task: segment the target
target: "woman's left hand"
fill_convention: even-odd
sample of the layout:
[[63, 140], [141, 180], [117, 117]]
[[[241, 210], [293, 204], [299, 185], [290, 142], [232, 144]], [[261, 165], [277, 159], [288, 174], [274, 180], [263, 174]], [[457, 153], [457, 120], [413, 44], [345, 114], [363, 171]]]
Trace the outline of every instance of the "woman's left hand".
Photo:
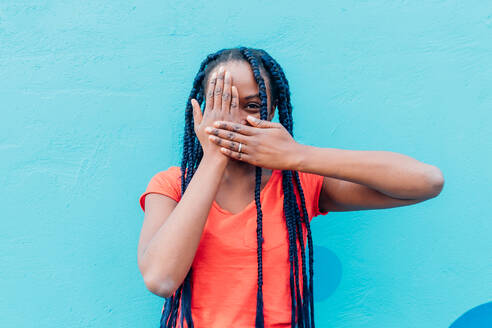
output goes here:
[[[286, 170], [297, 170], [297, 163], [302, 146], [294, 140], [284, 126], [279, 123], [258, 119], [252, 116], [248, 116], [247, 120], [252, 126], [226, 121], [216, 121], [213, 127], [208, 126], [205, 130], [209, 135], [211, 141], [221, 148], [221, 151], [228, 156], [237, 160], [247, 162], [253, 165], [271, 169]], [[239, 153], [239, 145], [241, 142], [241, 150]]]

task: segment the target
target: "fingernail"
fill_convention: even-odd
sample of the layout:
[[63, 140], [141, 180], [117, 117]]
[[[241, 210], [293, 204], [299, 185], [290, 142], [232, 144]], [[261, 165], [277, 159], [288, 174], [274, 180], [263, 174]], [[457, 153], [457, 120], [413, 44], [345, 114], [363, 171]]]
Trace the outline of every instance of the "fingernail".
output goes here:
[[205, 130], [207, 132], [211, 132], [212, 130], [212, 128], [210, 127], [206, 127]]
[[257, 118], [250, 115], [246, 116], [249, 117], [247, 118], [253, 121], [257, 121], [258, 119]]
[[222, 65], [219, 69], [219, 73], [222, 73], [224, 71], [224, 67]]

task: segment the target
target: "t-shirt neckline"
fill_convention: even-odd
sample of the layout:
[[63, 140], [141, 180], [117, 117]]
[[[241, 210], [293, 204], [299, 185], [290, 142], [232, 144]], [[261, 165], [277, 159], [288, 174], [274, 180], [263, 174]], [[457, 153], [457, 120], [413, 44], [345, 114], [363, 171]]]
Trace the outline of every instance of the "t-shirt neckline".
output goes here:
[[[241, 215], [245, 213], [250, 210], [250, 208], [256, 205], [255, 200], [254, 198], [244, 209], [237, 213], [231, 213], [231, 212], [227, 210], [222, 208], [214, 199], [212, 204], [218, 211], [230, 216], [234, 216]], [[270, 188], [273, 183], [276, 178], [277, 180], [277, 173], [281, 171], [273, 168], [271, 176], [263, 188], [260, 192], [260, 202], [262, 202], [263, 201], [265, 192]]]

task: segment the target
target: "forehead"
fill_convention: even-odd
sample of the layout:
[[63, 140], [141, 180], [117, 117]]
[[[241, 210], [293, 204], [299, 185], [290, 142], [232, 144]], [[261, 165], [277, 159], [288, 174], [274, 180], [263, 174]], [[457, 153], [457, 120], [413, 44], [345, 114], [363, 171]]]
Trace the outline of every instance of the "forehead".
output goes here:
[[[247, 63], [243, 61], [231, 61], [219, 64], [210, 72], [209, 77], [215, 72], [219, 70], [220, 66], [224, 66], [225, 70], [231, 74], [232, 81], [232, 85], [236, 86], [240, 97], [246, 96], [257, 93], [259, 91], [251, 66]], [[263, 72], [260, 73], [265, 81], [265, 85], [267, 89], [267, 94], [269, 94], [269, 82]], [[208, 89], [208, 83], [207, 86]]]

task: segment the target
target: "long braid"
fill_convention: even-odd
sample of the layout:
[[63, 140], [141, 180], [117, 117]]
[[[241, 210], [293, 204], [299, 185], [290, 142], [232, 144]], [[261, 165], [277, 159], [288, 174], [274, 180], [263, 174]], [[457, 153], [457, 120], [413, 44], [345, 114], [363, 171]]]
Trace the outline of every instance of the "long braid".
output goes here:
[[[291, 172], [289, 171], [282, 171], [283, 181], [282, 179], [284, 194], [284, 211], [286, 219], [286, 224], [288, 232], [289, 242], [290, 283], [291, 287], [291, 323], [292, 327], [295, 327], [296, 318], [295, 316], [297, 311], [299, 317], [302, 315], [299, 311], [296, 299], [300, 301], [300, 292], [298, 286], [298, 263], [295, 239], [295, 217], [294, 217], [292, 205], [295, 200], [293, 198]], [[272, 80], [270, 84], [272, 85], [274, 94], [279, 93], [277, 97], [281, 100], [278, 104], [279, 110], [280, 121], [292, 136], [292, 121], [290, 115], [290, 111], [286, 110], [289, 106], [285, 93], [286, 87], [279, 87], [277, 82], [281, 81], [280, 75], [274, 76], [276, 72], [268, 68], [272, 67], [265, 62], [264, 58], [262, 58], [263, 63], [269, 72]], [[302, 324], [302, 320], [298, 320]]]
[[[302, 317], [307, 319], [309, 316], [309, 293], [307, 283], [307, 278], [305, 260], [304, 240], [303, 236], [302, 223], [300, 220], [296, 220], [296, 231], [300, 246], [301, 250], [302, 275], [303, 281], [303, 292], [302, 313]], [[300, 217], [299, 208], [296, 206], [294, 208], [296, 217]], [[295, 204], [297, 204], [297, 200], [294, 199]], [[308, 323], [306, 323], [306, 327], [309, 327]]]
[[[292, 228], [291, 218], [292, 218], [291, 212], [291, 208], [289, 205], [290, 199], [286, 193], [284, 192], [284, 211], [286, 219], [286, 223], [289, 241], [289, 260], [290, 266], [289, 270], [290, 274], [291, 300], [291, 327], [295, 328], [296, 316], [296, 299], [294, 279], [294, 255], [295, 249], [293, 246], [294, 234]], [[288, 171], [282, 171], [283, 176], [282, 181], [283, 191], [287, 190], [289, 181], [288, 176]]]
[[[301, 200], [301, 206], [303, 213], [303, 222], [304, 222], [308, 233], [309, 251], [309, 263], [310, 267], [309, 271], [310, 275], [309, 286], [306, 282], [304, 250], [304, 243], [302, 234], [298, 234], [300, 242], [303, 267], [303, 285], [304, 297], [308, 299], [304, 310], [307, 317], [307, 313], [309, 306], [311, 309], [311, 327], [314, 327], [314, 318], [313, 277], [313, 246], [311, 232], [308, 215], [306, 210], [304, 194], [302, 188], [299, 177], [298, 172], [294, 171], [293, 173], [300, 196]], [[281, 104], [282, 103], [280, 107], [284, 107], [288, 110], [285, 116], [290, 117], [284, 125], [288, 130], [292, 131], [293, 125], [292, 126], [293, 121], [291, 118], [292, 109], [290, 101], [290, 95], [288, 82], [283, 71], [276, 61], [265, 52], [261, 50], [262, 54], [262, 59], [265, 65], [269, 70], [273, 79], [275, 79], [277, 84], [280, 85], [279, 96]], [[298, 221], [300, 227], [300, 222]]]
[[[255, 328], [264, 328], [263, 299], [262, 287], [263, 283], [262, 266], [262, 245], [263, 241], [262, 230], [262, 218], [263, 218], [260, 199], [260, 191], [262, 171], [261, 167], [257, 166], [256, 168], [255, 187], [255, 201], [257, 212], [257, 246], [258, 274], [257, 305], [256, 312]], [[266, 86], [262, 77], [261, 77], [259, 65], [257, 60], [247, 48], [243, 47], [239, 49], [251, 65], [255, 79], [258, 85], [261, 102], [260, 119], [266, 120], [268, 115]]]
[[[306, 314], [305, 306], [300, 295], [299, 285], [298, 262], [297, 248], [295, 238], [298, 228], [298, 212], [297, 207], [293, 204], [297, 204], [293, 190], [292, 181], [292, 171], [283, 171], [283, 177], [284, 183], [283, 187], [284, 191], [284, 211], [286, 216], [287, 226], [289, 234], [289, 257], [291, 265], [291, 277], [292, 275], [292, 268], [294, 266], [295, 284], [291, 281], [292, 307], [292, 318], [297, 311], [298, 319], [298, 323], [300, 327], [304, 326], [304, 322], [303, 318]], [[289, 91], [288, 84], [283, 81], [282, 77], [269, 60], [270, 56], [266, 57], [262, 54], [262, 59], [265, 65], [269, 70], [271, 76], [278, 88], [279, 106], [279, 120], [291, 135], [293, 135], [292, 127], [293, 128], [291, 115], [290, 104], [287, 96]], [[305, 248], [301, 239], [301, 248]], [[304, 295], [307, 287], [304, 283]], [[304, 277], [307, 275], [304, 272]]]
[[[304, 194], [302, 188], [299, 178], [298, 172], [293, 171], [293, 173], [301, 199], [301, 205], [303, 212], [303, 221], [304, 221], [308, 232], [308, 236], [310, 253], [310, 282], [311, 288], [307, 288], [309, 287], [306, 281], [305, 258], [304, 241], [302, 233], [302, 230], [299, 230], [299, 239], [301, 248], [303, 271], [303, 289], [304, 297], [310, 296], [309, 302], [306, 302], [305, 312], [306, 318], [308, 315], [307, 313], [310, 306], [312, 315], [311, 318], [311, 326], [314, 327], [314, 317], [313, 294], [309, 289], [313, 290], [312, 285], [313, 280], [312, 277], [312, 264], [313, 262], [311, 230], [310, 229], [308, 216], [305, 204]], [[262, 58], [265, 62], [265, 66], [270, 67], [271, 74], [274, 78], [278, 79], [278, 83], [284, 87], [281, 90], [281, 96], [284, 97], [289, 117], [291, 118], [292, 110], [290, 99], [290, 94], [288, 82], [283, 71], [276, 61], [265, 52], [263, 52]], [[289, 119], [289, 126], [291, 132], [293, 128], [293, 120]], [[299, 221], [297, 221], [299, 229], [301, 229], [301, 225]]]
[[292, 249], [293, 255], [293, 259], [292, 263], [294, 268], [295, 286], [295, 299], [292, 300], [297, 302], [295, 302], [295, 310], [298, 316], [297, 321], [299, 327], [304, 327], [303, 323], [302, 300], [299, 285], [299, 274], [298, 272], [299, 264], [296, 240], [297, 226], [296, 222], [297, 220], [295, 208], [293, 205], [296, 204], [296, 200], [292, 184], [292, 171], [285, 171], [284, 178], [286, 180], [284, 190], [284, 198], [287, 200], [284, 203], [284, 209], [286, 213], [286, 217], [288, 228], [291, 232], [290, 244]]
[[293, 256], [293, 262], [295, 278], [295, 293], [296, 298], [295, 309], [297, 312], [298, 319], [298, 323], [299, 327], [304, 327], [303, 322], [304, 313], [302, 311], [301, 307], [303, 303], [299, 286], [299, 274], [298, 270], [299, 266], [299, 262], [296, 242], [297, 226], [297, 213], [296, 209], [293, 205], [296, 201], [291, 182], [292, 180], [292, 171], [286, 171], [285, 180], [286, 178], [286, 186], [284, 190], [284, 194], [286, 195], [288, 211], [289, 223], [292, 236], [291, 240]]
[[[293, 297], [294, 303], [296, 297], [298, 301], [297, 303], [303, 305], [299, 287], [298, 259], [297, 250], [295, 239], [295, 235], [297, 231], [298, 222], [297, 217], [299, 217], [297, 207], [291, 207], [295, 204], [297, 204], [293, 190], [292, 180], [291, 176], [292, 172], [289, 171], [284, 174], [284, 179], [288, 180], [289, 182], [285, 184], [286, 189], [284, 188], [286, 211], [287, 215], [286, 216], [289, 235], [290, 253], [289, 255], [291, 266], [294, 266], [295, 283], [295, 287], [291, 285], [291, 289], [295, 289], [295, 296]], [[293, 314], [297, 311], [299, 318], [298, 322], [300, 327], [304, 327], [303, 322], [304, 322], [303, 318], [307, 313], [305, 306], [301, 307], [295, 304], [294, 305]], [[289, 131], [292, 135], [292, 120], [288, 110], [286, 115], [281, 115], [283, 120]], [[253, 60], [252, 65], [253, 71], [255, 71], [254, 62]], [[305, 272], [305, 265], [304, 270]]]
[[[310, 288], [308, 288], [309, 295], [310, 299], [311, 319], [311, 327], [315, 328], [314, 319], [314, 298], [313, 291], [314, 293], [313, 282], [313, 260], [314, 256], [313, 251], [313, 243], [308, 214], [306, 209], [304, 193], [303, 192], [299, 176], [297, 172], [294, 172], [294, 174], [298, 190], [300, 194], [301, 199], [301, 203], [303, 211], [303, 221], [305, 224], [308, 234], [309, 258], [309, 269], [310, 277], [309, 284]], [[304, 250], [301, 251], [304, 253]]]
[[[293, 137], [292, 106], [290, 100], [290, 92], [288, 82], [280, 65], [263, 50], [243, 47], [228, 49], [223, 49], [208, 56], [202, 63], [193, 83], [193, 87], [188, 98], [185, 114], [185, 126], [183, 140], [183, 155], [181, 163], [181, 192], [184, 193], [203, 156], [203, 150], [194, 131], [193, 118], [193, 108], [190, 101], [194, 97], [201, 106], [204, 99], [205, 84], [209, 74], [219, 63], [231, 60], [246, 60], [250, 65], [259, 88], [261, 103], [260, 118], [266, 120], [268, 114], [265, 82], [260, 73], [261, 69], [267, 73], [269, 84], [272, 90], [272, 101], [276, 99], [280, 122]], [[282, 172], [282, 183], [284, 195], [284, 208], [289, 244], [290, 280], [292, 305], [291, 328], [314, 328], [314, 306], [312, 289], [313, 283], [313, 258], [311, 234], [304, 196], [298, 173], [290, 170]], [[180, 324], [182, 328], [185, 318], [189, 328], [193, 328], [193, 322], [191, 314], [191, 277], [192, 269], [191, 267], [183, 282], [172, 296], [166, 299], [161, 319], [161, 328], [176, 327], [178, 310], [181, 306]], [[257, 303], [255, 327], [264, 327], [263, 300], [262, 245], [264, 241], [262, 227], [263, 214], [261, 207], [260, 191], [262, 171], [261, 167], [256, 167], [255, 184], [255, 201], [257, 212], [257, 240], [258, 280]], [[302, 221], [308, 230], [310, 276], [309, 283], [306, 282], [304, 241], [302, 229]], [[299, 265], [296, 241], [296, 235], [300, 243], [301, 251], [303, 290], [301, 297], [299, 285]], [[294, 189], [299, 191], [301, 198], [302, 218], [299, 209]], [[311, 319], [309, 322], [309, 306], [311, 310]]]

